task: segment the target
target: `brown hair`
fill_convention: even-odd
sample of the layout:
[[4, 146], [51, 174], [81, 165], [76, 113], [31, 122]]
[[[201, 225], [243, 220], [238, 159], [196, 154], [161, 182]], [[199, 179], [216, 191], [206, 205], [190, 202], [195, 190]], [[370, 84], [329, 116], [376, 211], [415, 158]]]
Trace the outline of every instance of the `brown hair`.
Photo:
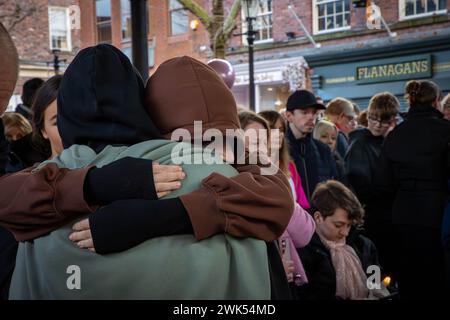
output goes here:
[[57, 75], [50, 78], [39, 88], [34, 97], [32, 106], [34, 114], [33, 115], [33, 125], [34, 129], [33, 134], [33, 142], [36, 147], [42, 152], [46, 154], [50, 157], [51, 153], [51, 148], [49, 140], [44, 138], [42, 134], [42, 130], [44, 129], [44, 124], [45, 112], [51, 103], [53, 103], [57, 98], [58, 92], [62, 78], [62, 75]]
[[369, 104], [368, 108], [368, 112], [375, 113], [379, 115], [381, 120], [389, 120], [397, 115], [399, 111], [400, 107], [400, 103], [398, 99], [392, 94], [388, 92], [383, 92], [375, 95], [371, 98]]
[[239, 112], [238, 115], [241, 127], [243, 129], [247, 126], [252, 122], [255, 122], [260, 124], [267, 130], [268, 134], [268, 138], [269, 138], [270, 128], [268, 123], [265, 119], [254, 112], [248, 110], [244, 110]]
[[357, 121], [358, 125], [365, 127], [368, 127], [368, 113], [367, 109], [364, 109], [358, 116]]
[[[253, 122], [255, 122], [261, 124], [264, 128], [266, 130], [267, 134], [266, 138], [268, 142], [270, 141], [270, 128], [266, 120], [254, 112], [249, 110], [239, 111], [238, 116], [239, 120], [242, 130], [246, 130], [244, 129]], [[267, 155], [270, 155], [271, 151], [270, 148], [270, 144], [268, 143], [267, 145], [268, 150], [267, 151]], [[259, 138], [259, 133], [258, 136]]]
[[405, 98], [409, 103], [410, 107], [423, 106], [429, 106], [435, 101], [442, 98], [442, 93], [440, 89], [434, 82], [426, 80], [412, 80], [407, 83], [405, 87]]
[[352, 221], [355, 226], [363, 226], [364, 210], [361, 204], [353, 192], [340, 182], [333, 180], [329, 180], [318, 184], [312, 196], [312, 203], [315, 208], [325, 218], [334, 214], [336, 209], [340, 208], [344, 210], [348, 213], [348, 218]]
[[338, 98], [333, 99], [328, 103], [325, 111], [325, 115], [333, 115], [338, 116], [342, 114], [348, 115], [351, 114], [356, 114], [354, 106], [352, 102], [346, 99], [341, 97], [336, 97]]
[[[285, 121], [279, 112], [271, 110], [260, 111], [259, 115], [265, 119], [268, 122], [270, 129], [274, 129], [277, 121], [281, 121], [282, 125], [282, 130], [284, 134], [286, 131], [286, 125]], [[289, 154], [288, 149], [288, 142], [286, 138], [282, 141], [282, 145], [280, 151], [280, 155], [279, 166], [282, 171], [288, 176], [290, 176], [289, 167], [289, 162], [292, 161]]]

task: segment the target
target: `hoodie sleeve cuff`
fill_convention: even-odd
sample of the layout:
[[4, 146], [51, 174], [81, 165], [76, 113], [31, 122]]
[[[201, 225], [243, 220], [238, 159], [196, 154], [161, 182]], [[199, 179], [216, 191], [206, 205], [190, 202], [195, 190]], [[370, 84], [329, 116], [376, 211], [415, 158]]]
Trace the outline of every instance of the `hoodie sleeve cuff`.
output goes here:
[[84, 197], [84, 182], [87, 174], [93, 166], [91, 166], [86, 168], [74, 170], [65, 170], [65, 172], [59, 176], [54, 185], [54, 207], [56, 212], [61, 216], [70, 216], [88, 212], [93, 213], [97, 208], [97, 206], [89, 206]]
[[227, 219], [226, 214], [220, 211], [217, 201], [218, 199], [214, 191], [206, 187], [202, 187], [188, 194], [180, 196], [180, 199], [184, 206], [191, 220], [191, 223], [193, 227], [195, 238], [198, 240], [202, 240], [226, 231]]

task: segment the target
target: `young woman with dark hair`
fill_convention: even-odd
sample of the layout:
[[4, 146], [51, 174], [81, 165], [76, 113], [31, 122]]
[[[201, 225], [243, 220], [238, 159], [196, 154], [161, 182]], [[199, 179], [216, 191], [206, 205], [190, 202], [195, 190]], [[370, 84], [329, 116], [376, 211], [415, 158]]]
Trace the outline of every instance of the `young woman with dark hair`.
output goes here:
[[[56, 125], [56, 99], [62, 76], [54, 76], [46, 81], [39, 89], [36, 94], [33, 104], [34, 115], [32, 124], [34, 131], [21, 139], [22, 144], [29, 146], [34, 141], [33, 146], [34, 157], [30, 156], [26, 157], [27, 163], [21, 163], [21, 167], [26, 164], [31, 165], [30, 161], [37, 160], [34, 162], [39, 162], [58, 155], [63, 149], [61, 141]], [[8, 297], [9, 286], [14, 268], [18, 244], [10, 232], [0, 226], [0, 300], [7, 299]]]
[[380, 161], [381, 172], [375, 175], [378, 190], [382, 192], [383, 198], [392, 208], [392, 222], [396, 232], [396, 252], [400, 298], [407, 299], [421, 298], [434, 299], [448, 298], [448, 288], [445, 288], [445, 271], [444, 254], [441, 242], [441, 226], [444, 209], [448, 195], [447, 183], [450, 176], [449, 146], [450, 142], [450, 122], [444, 119], [440, 109], [441, 91], [435, 83], [423, 80], [407, 82], [405, 89], [405, 97], [410, 107], [405, 121], [400, 124], [387, 136], [382, 149]]

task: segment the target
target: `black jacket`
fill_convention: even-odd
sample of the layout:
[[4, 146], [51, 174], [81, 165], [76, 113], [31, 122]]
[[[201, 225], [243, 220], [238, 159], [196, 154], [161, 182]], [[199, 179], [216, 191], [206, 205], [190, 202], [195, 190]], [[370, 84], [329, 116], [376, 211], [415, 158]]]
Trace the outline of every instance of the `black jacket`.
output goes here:
[[32, 166], [37, 163], [47, 160], [51, 155], [51, 150], [44, 150], [43, 148], [39, 148], [33, 141], [32, 134], [31, 132], [30, 134], [26, 135], [20, 139], [13, 141], [9, 143], [8, 162], [6, 166], [6, 173], [12, 173], [20, 171], [24, 169]]
[[396, 127], [385, 140], [380, 159], [380, 173], [376, 175], [376, 183], [378, 190], [386, 194], [385, 198], [387, 202], [392, 198], [392, 220], [395, 225], [402, 225], [420, 226], [431, 228], [440, 228], [443, 214], [448, 194], [447, 184], [450, 170], [449, 146], [450, 140], [450, 122], [443, 119], [443, 115], [437, 110], [429, 106], [411, 108], [405, 121]]
[[318, 183], [331, 179], [338, 179], [339, 176], [337, 170], [334, 158], [330, 148], [325, 144], [320, 141], [313, 139], [311, 133], [304, 138], [296, 139], [288, 125], [287, 134], [287, 138], [289, 142], [290, 154], [302, 179], [302, 185], [308, 199], [311, 200], [311, 197], [315, 188]]
[[2, 118], [0, 118], [0, 176], [4, 174], [8, 160], [8, 143], [5, 137], [4, 132], [4, 127]]
[[[299, 288], [300, 299], [311, 300], [336, 300], [336, 274], [332, 263], [330, 251], [325, 246], [320, 239], [316, 232], [307, 246], [301, 249], [297, 249], [308, 279], [308, 283]], [[364, 271], [371, 265], [379, 265], [376, 248], [372, 241], [365, 237], [359, 234], [358, 230], [352, 230], [347, 239], [347, 244], [354, 249], [360, 260]]]
[[33, 112], [31, 108], [23, 104], [18, 104], [15, 109], [15, 112], [20, 114], [25, 117], [25, 118], [31, 122], [33, 117]]
[[384, 139], [382, 136], [378, 137], [374, 136], [367, 128], [361, 128], [363, 129], [358, 129], [357, 138], [353, 140], [348, 149], [345, 159], [345, 169], [348, 181], [350, 185], [360, 201], [365, 204], [370, 197], [372, 188], [373, 178], [375, 171], [379, 165], [379, 159]]
[[349, 140], [345, 134], [342, 131], [338, 130], [338, 134], [337, 138], [336, 149], [337, 153], [343, 158], [344, 158], [349, 146]]
[[2, 227], [0, 227], [0, 300], [7, 300], [8, 298], [9, 288], [12, 275], [15, 265], [16, 256], [18, 248], [18, 243], [10, 232]]

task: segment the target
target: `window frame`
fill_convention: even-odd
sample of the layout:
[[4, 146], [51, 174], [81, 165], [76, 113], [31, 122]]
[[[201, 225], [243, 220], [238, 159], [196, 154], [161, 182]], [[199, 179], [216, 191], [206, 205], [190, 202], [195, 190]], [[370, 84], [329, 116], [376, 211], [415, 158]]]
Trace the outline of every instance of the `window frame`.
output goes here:
[[[96, 43], [99, 44], [112, 44], [113, 40], [113, 26], [112, 21], [113, 19], [112, 14], [113, 16], [112, 9], [112, 5], [111, 0], [109, 0], [110, 12], [110, 19], [106, 21], [98, 22], [98, 17], [96, 4], [95, 2], [97, 1], [94, 1], [95, 15], [95, 31]], [[110, 25], [111, 33], [111, 41], [109, 42], [99, 42], [99, 36], [98, 38], [99, 30], [99, 25], [105, 25], [108, 24]]]
[[[270, 28], [265, 27], [258, 29], [254, 29], [254, 31], [259, 32], [261, 37], [262, 31], [263, 30], [267, 30], [267, 31], [271, 30], [271, 34], [272, 34], [271, 38], [264, 39], [260, 40], [256, 40], [255, 39], [254, 44], [259, 44], [270, 43], [274, 42], [273, 31], [273, 4], [274, 0], [272, 0], [271, 9], [271, 11], [269, 11], [262, 13], [257, 13], [255, 21], [264, 16], [272, 16]], [[246, 8], [242, 4], [241, 11], [241, 27], [243, 32], [247, 32], [246, 21], [246, 14], [245, 12]], [[242, 43], [247, 46], [248, 46], [247, 40], [247, 36], [243, 35], [242, 38]]]
[[325, 30], [319, 30], [319, 22], [318, 5], [320, 4], [335, 3], [333, 2], [344, 1], [342, 0], [323, 0], [319, 3], [318, 4], [318, 0], [312, 0], [312, 4], [313, 8], [312, 7], [313, 18], [312, 16], [313, 24], [313, 34], [315, 35], [319, 35], [338, 32], [344, 31], [351, 30], [351, 26], [352, 6], [352, 1], [350, 0], [349, 9], [350, 24], [347, 26], [336, 28]]
[[[169, 37], [176, 37], [185, 35], [189, 33], [190, 28], [189, 23], [190, 23], [189, 18], [189, 12], [190, 11], [186, 10], [180, 3], [181, 7], [176, 9], [171, 9], [171, 0], [167, 0], [167, 4], [168, 8], [167, 13], [168, 11], [168, 25]], [[185, 11], [187, 16], [187, 20], [186, 31], [181, 33], [173, 34], [172, 29], [172, 13], [178, 11]]]
[[[69, 9], [68, 7], [58, 6], [48, 6], [48, 16], [49, 38], [49, 46], [50, 50], [59, 50], [62, 52], [71, 52], [72, 50], [72, 38], [70, 20], [70, 14]], [[58, 10], [65, 11], [66, 19], [66, 31], [67, 43], [67, 47], [66, 49], [58, 48], [53, 47], [52, 38], [52, 32], [50, 14], [51, 10]]]
[[[151, 46], [150, 44], [148, 47], [148, 64], [149, 68], [153, 68], [155, 65], [155, 43], [153, 39]], [[131, 63], [132, 61], [132, 48], [131, 44], [126, 44], [128, 45], [123, 45], [120, 49], [129, 59]], [[125, 52], [128, 50], [129, 50], [129, 55]]]
[[407, 16], [405, 15], [406, 7], [406, 0], [399, 0], [398, 2], [399, 8], [398, 6], [399, 12], [399, 21], [403, 21], [417, 19], [433, 16], [438, 15], [446, 15], [448, 12], [447, 8], [430, 12], [429, 12], [418, 14]]
[[[123, 2], [122, 0], [119, 2], [120, 8], [120, 24], [121, 36], [121, 40], [122, 42], [126, 42], [131, 41], [132, 37], [132, 32], [130, 29], [130, 37], [123, 37], [123, 30], [124, 32], [123, 23], [123, 18], [129, 16], [131, 21], [131, 5], [130, 0], [126, 0], [130, 5], [130, 10], [129, 14], [124, 15], [123, 11], [122, 2]], [[130, 27], [131, 29], [131, 24]]]

